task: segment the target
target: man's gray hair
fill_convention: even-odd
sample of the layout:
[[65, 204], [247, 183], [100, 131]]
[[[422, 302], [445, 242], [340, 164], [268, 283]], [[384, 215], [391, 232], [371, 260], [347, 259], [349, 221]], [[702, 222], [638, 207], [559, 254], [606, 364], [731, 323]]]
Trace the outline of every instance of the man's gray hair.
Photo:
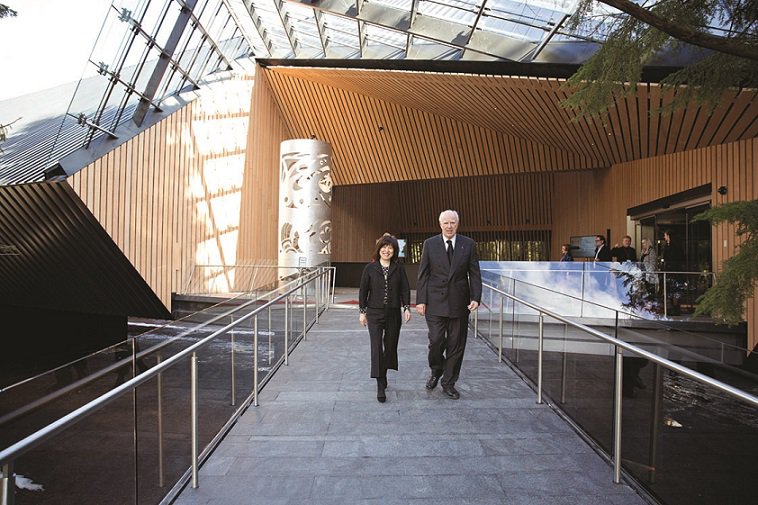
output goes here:
[[456, 222], [460, 222], [459, 216], [456, 210], [449, 209], [441, 212], [438, 219], [441, 222], [445, 214], [453, 214], [455, 218]]

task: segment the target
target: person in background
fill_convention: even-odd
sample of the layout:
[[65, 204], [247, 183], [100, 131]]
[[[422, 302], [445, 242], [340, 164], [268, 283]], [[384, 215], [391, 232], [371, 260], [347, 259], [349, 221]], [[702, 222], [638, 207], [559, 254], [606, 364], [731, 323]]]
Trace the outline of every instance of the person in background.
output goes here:
[[611, 257], [617, 261], [621, 263], [628, 261], [637, 262], [637, 257], [635, 249], [631, 245], [632, 240], [630, 236], [627, 235], [622, 238], [622, 246], [620, 246], [617, 243], [611, 251]]
[[394, 236], [386, 234], [377, 241], [371, 262], [364, 267], [359, 288], [359, 321], [362, 326], [368, 326], [371, 354], [371, 377], [377, 380], [377, 400], [382, 403], [386, 402], [387, 369], [398, 370], [397, 350], [401, 325], [401, 310], [406, 323], [410, 320], [410, 287], [404, 267], [398, 262], [399, 252], [398, 242]]
[[608, 262], [612, 261], [611, 250], [606, 244], [606, 240], [604, 236], [600, 235], [596, 235], [595, 239], [595, 243], [596, 247], [595, 250], [594, 261], [604, 262]]
[[475, 240], [457, 233], [459, 222], [458, 212], [446, 209], [439, 215], [439, 223], [442, 233], [424, 241], [419, 267], [416, 297], [416, 310], [420, 315], [425, 316], [428, 328], [429, 347], [428, 362], [432, 373], [425, 386], [427, 390], [433, 390], [441, 378], [443, 392], [451, 399], [458, 399], [460, 395], [454, 386], [458, 379], [466, 345], [469, 314], [478, 309], [482, 293], [482, 282]]
[[657, 254], [651, 243], [650, 239], [643, 238], [641, 242], [641, 250], [640, 261], [642, 264], [642, 270], [646, 272], [645, 277], [646, 284], [651, 295], [656, 293], [658, 286], [657, 261]]
[[574, 259], [570, 251], [570, 245], [568, 244], [562, 244], [561, 247], [561, 255], [560, 262], [570, 262], [574, 261]]

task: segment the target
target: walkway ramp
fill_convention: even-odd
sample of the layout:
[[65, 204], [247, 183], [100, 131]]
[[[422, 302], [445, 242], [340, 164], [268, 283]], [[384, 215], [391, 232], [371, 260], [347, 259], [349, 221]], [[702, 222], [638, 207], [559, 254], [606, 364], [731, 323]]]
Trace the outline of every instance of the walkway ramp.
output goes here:
[[426, 323], [416, 313], [400, 334], [399, 372], [389, 371], [386, 404], [377, 403], [375, 379], [369, 379], [369, 343], [367, 330], [359, 325], [357, 309], [331, 308], [290, 356], [289, 366], [280, 368], [259, 395], [259, 407], [250, 407], [199, 471], [199, 488], [186, 487], [174, 503], [185, 505], [293, 504], [472, 505], [496, 504], [525, 505], [597, 504], [640, 505], [648, 503], [629, 486], [613, 484], [612, 466], [597, 454], [549, 406], [536, 404], [536, 394], [480, 340], [470, 334], [459, 383], [460, 401], [446, 398], [439, 387], [430, 392], [423, 387], [428, 376]]

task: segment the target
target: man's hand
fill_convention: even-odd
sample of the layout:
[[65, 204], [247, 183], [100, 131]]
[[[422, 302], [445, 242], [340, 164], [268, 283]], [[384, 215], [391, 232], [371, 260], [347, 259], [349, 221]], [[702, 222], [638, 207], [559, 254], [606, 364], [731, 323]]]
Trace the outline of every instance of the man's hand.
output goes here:
[[425, 314], [425, 309], [426, 305], [424, 304], [417, 304], [416, 306], [416, 310], [419, 315], [424, 316]]
[[410, 321], [411, 319], [411, 311], [409, 310], [405, 310], [403, 311], [404, 315], [404, 319], [406, 323]]
[[467, 306], [468, 310], [472, 312], [478, 309], [479, 303], [476, 301], [471, 301], [469, 305]]
[[361, 325], [365, 327], [367, 324], [366, 314], [362, 313], [359, 316], [359, 321]]

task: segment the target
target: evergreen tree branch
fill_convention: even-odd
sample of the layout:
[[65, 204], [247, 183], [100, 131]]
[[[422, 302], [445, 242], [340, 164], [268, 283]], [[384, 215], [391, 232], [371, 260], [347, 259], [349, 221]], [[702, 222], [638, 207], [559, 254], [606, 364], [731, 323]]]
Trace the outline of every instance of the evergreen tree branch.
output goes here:
[[715, 319], [731, 325], [737, 324], [743, 320], [743, 313], [746, 300], [754, 295], [758, 278], [758, 241], [755, 234], [758, 229], [758, 200], [735, 202], [716, 207], [694, 217], [695, 221], [708, 220], [714, 225], [724, 222], [737, 223], [737, 236], [746, 236], [745, 240], [738, 246], [734, 255], [723, 263], [723, 269], [716, 283], [702, 296], [697, 300], [696, 315], [708, 314]]
[[663, 18], [655, 14], [652, 9], [647, 9], [628, 0], [597, 0], [600, 2], [615, 8], [630, 15], [643, 22], [681, 41], [694, 45], [722, 53], [758, 61], [758, 46], [741, 41], [734, 38], [722, 37], [708, 33], [698, 28]]

